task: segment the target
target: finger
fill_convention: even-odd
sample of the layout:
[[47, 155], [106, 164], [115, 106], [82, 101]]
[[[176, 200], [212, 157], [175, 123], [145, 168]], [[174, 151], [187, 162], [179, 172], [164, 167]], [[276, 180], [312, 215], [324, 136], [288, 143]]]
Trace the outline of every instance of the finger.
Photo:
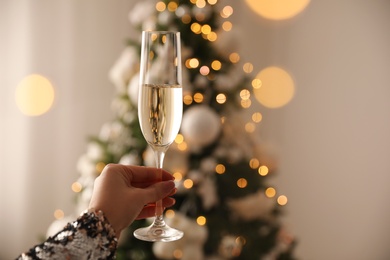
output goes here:
[[172, 193], [168, 194], [169, 197], [174, 195], [175, 194], [176, 194], [178, 189], [176, 188], [175, 188], [170, 192]]
[[143, 193], [142, 198], [144, 200], [144, 204], [146, 204], [158, 201], [164, 198], [169, 196], [170, 194], [175, 192], [175, 185], [174, 181], [170, 180], [171, 181], [165, 181], [156, 183], [144, 189], [141, 189], [142, 193]]
[[131, 176], [131, 181], [134, 185], [136, 183], [141, 185], [150, 185], [157, 182], [162, 181], [174, 180], [174, 177], [168, 172], [162, 169], [158, 169], [150, 167], [138, 166], [133, 166], [127, 165], [129, 166], [124, 166], [125, 173]]
[[[155, 203], [151, 204], [149, 204], [144, 207], [139, 214], [136, 219], [140, 219], [149, 218], [155, 216], [156, 206], [155, 208]], [[176, 201], [172, 198], [168, 197], [163, 199], [163, 205], [164, 209], [170, 207], [174, 205]]]
[[[174, 205], [176, 202], [177, 201], [173, 198], [171, 197], [167, 197], [162, 200], [162, 206], [166, 208], [166, 207], [170, 207]], [[158, 204], [156, 203], [148, 203], [148, 204], [144, 206], [147, 207], [154, 207]]]

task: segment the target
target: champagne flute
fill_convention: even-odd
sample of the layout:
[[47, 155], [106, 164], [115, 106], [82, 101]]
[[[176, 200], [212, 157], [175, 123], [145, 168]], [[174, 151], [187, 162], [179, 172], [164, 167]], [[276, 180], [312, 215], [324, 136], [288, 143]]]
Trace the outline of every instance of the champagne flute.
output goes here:
[[[138, 114], [141, 130], [149, 146], [153, 149], [157, 168], [162, 168], [165, 154], [170, 145], [174, 140], [179, 131], [183, 113], [182, 90], [180, 33], [168, 31], [142, 31], [142, 38], [140, 72], [140, 81], [138, 105]], [[177, 240], [183, 236], [183, 232], [170, 227], [164, 222], [162, 202], [158, 201], [156, 204], [156, 214], [154, 222], [151, 226], [135, 230], [134, 235], [137, 239], [148, 241], [161, 241], [165, 242]]]

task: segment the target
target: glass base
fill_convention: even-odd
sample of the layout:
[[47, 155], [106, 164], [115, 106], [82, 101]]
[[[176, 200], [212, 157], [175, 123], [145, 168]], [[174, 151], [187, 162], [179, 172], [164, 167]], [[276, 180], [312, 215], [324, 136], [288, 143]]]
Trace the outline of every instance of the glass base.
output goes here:
[[179, 230], [172, 228], [165, 224], [162, 226], [157, 226], [153, 224], [151, 226], [143, 228], [140, 228], [134, 231], [134, 236], [138, 239], [145, 241], [154, 242], [166, 242], [175, 241], [181, 239], [183, 236], [183, 232]]

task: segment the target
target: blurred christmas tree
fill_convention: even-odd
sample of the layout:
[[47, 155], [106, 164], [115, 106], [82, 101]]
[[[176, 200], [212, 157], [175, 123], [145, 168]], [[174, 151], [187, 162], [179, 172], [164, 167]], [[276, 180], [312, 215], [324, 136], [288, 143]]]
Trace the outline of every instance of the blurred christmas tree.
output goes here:
[[223, 4], [223, 0], [164, 0], [160, 1], [140, 1], [129, 14], [130, 22], [136, 32], [110, 72], [110, 77], [117, 90], [113, 102], [114, 120], [103, 125], [99, 135], [90, 139], [86, 154], [81, 157], [78, 166], [81, 175], [74, 188], [78, 194], [78, 210], [83, 211], [88, 205], [94, 180], [107, 163], [117, 163], [154, 166], [153, 153], [148, 147], [140, 131], [137, 115], [138, 77], [140, 46], [140, 35], [142, 30], [172, 30], [181, 32], [184, 67], [183, 76], [184, 113], [181, 131], [167, 153], [164, 168], [174, 174], [179, 190], [175, 207], [166, 211], [166, 223], [185, 232], [184, 238], [176, 242], [164, 243], [150, 243], [137, 240], [132, 235], [133, 230], [147, 225], [146, 220], [136, 222], [122, 237], [117, 255], [119, 259], [292, 259], [294, 240], [284, 229], [279, 219], [283, 202], [277, 202], [275, 189], [266, 184], [266, 180], [273, 170], [272, 165], [266, 165], [258, 151], [255, 139], [251, 134], [261, 119], [260, 113], [249, 114], [248, 109], [251, 105], [251, 89], [261, 83], [250, 77], [251, 63], [241, 63], [239, 54], [234, 51], [229, 33], [232, 25], [228, 18], [234, 13], [232, 7]]

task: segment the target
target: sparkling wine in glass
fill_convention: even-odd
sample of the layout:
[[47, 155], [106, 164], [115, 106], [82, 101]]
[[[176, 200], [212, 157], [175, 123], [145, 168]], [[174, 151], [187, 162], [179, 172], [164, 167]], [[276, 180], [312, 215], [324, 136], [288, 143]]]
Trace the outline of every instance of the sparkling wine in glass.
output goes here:
[[[183, 109], [182, 94], [181, 57], [180, 36], [180, 32], [162, 31], [143, 31], [142, 36], [139, 95], [138, 104], [138, 114], [141, 130], [149, 146], [153, 149], [157, 168], [162, 168], [165, 154], [170, 145], [174, 140], [178, 133], [181, 124]], [[156, 204], [156, 215], [153, 224], [148, 227], [138, 229], [134, 231], [134, 236], [139, 239], [147, 241], [161, 241], [165, 242], [177, 240], [183, 236], [183, 232], [170, 227], [164, 222], [162, 202], [158, 201]]]

